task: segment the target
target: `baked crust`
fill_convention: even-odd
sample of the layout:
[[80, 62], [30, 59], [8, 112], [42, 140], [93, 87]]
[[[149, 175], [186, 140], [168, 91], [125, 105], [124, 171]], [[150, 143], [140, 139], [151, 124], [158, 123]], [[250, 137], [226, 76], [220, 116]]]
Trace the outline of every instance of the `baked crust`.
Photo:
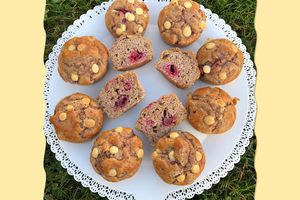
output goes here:
[[54, 112], [54, 115], [50, 117], [50, 121], [54, 126], [57, 135], [60, 140], [62, 140], [76, 143], [80, 143], [91, 139], [101, 130], [103, 122], [103, 113], [96, 101], [87, 95], [79, 93], [75, 93], [62, 99], [57, 105]]
[[89, 85], [94, 83], [101, 79], [105, 75], [107, 71], [108, 55], [108, 51], [104, 44], [99, 41], [93, 36], [84, 36], [80, 37], [75, 37], [67, 41], [63, 46], [60, 54], [58, 58], [58, 71], [63, 80], [70, 83], [74, 84], [76, 83], [82, 85]]
[[117, 182], [131, 177], [137, 172], [142, 161], [142, 158], [144, 154], [142, 141], [134, 134], [132, 128], [119, 127], [115, 129], [102, 132], [95, 142], [91, 151], [90, 158], [91, 163], [95, 171], [108, 181]]
[[[139, 33], [143, 35], [148, 25], [149, 19], [148, 8], [145, 3], [139, 0], [115, 0], [106, 12], [105, 19], [106, 26], [109, 31], [115, 38], [119, 37], [124, 34], [133, 35]], [[126, 17], [126, 13], [129, 13], [130, 17]], [[136, 10], [139, 9], [139, 11]]]
[[[197, 55], [198, 65], [201, 72], [201, 80], [211, 84], [217, 85], [221, 85], [226, 84], [232, 81], [238, 77], [242, 70], [243, 62], [244, 60], [242, 52], [238, 49], [236, 45], [227, 39], [210, 39], [198, 50]], [[209, 73], [205, 72], [205, 67], [209, 68]]]
[[216, 87], [214, 88], [208, 87], [200, 88], [193, 92], [189, 97], [187, 101], [188, 120], [193, 127], [197, 130], [203, 133], [208, 134], [218, 134], [223, 133], [231, 129], [236, 119], [236, 105], [239, 99], [230, 97], [226, 92], [221, 89]]
[[171, 2], [161, 10], [158, 19], [158, 27], [162, 37], [165, 42], [171, 45], [178, 46], [187, 46], [195, 42], [200, 36], [206, 27], [206, 17], [204, 12], [200, 9], [200, 5], [196, 2], [189, 0], [176, 0]]
[[158, 140], [153, 151], [152, 156], [153, 164], [156, 172], [166, 183], [178, 185], [187, 185], [193, 183], [201, 173], [204, 168], [205, 164], [205, 155], [200, 142], [196, 137], [191, 134], [187, 132], [179, 131], [174, 131], [163, 137]]

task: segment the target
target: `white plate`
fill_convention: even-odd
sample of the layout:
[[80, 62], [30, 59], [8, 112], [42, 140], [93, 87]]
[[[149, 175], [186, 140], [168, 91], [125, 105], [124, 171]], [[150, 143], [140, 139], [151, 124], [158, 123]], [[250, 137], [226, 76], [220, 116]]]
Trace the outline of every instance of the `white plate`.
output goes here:
[[[138, 172], [134, 177], [117, 183], [112, 183], [105, 180], [93, 170], [89, 160], [89, 154], [94, 140], [81, 144], [76, 144], [59, 141], [56, 136], [53, 127], [49, 122], [49, 116], [53, 114], [55, 106], [61, 98], [76, 92], [82, 92], [96, 98], [100, 90], [108, 80], [119, 73], [111, 68], [111, 63], [107, 75], [99, 82], [90, 86], [80, 86], [67, 83], [62, 80], [57, 71], [57, 58], [64, 42], [75, 36], [94, 35], [110, 49], [114, 40], [106, 28], [104, 20], [105, 11], [112, 2], [105, 2], [91, 10], [74, 22], [62, 36], [54, 47], [46, 64], [47, 72], [45, 86], [45, 98], [47, 105], [44, 131], [52, 150], [65, 169], [86, 187], [102, 196], [106, 196], [110, 199], [136, 199], [140, 200], [167, 199], [181, 199], [202, 193], [204, 189], [208, 189], [226, 175], [228, 171], [232, 169], [235, 163], [239, 161], [241, 155], [245, 152], [245, 148], [249, 143], [254, 123], [256, 108], [253, 92], [255, 81], [255, 71], [250, 57], [240, 39], [236, 37], [236, 33], [215, 14], [212, 14], [210, 10], [202, 8], [207, 14], [207, 27], [199, 40], [189, 47], [183, 48], [196, 52], [207, 38], [227, 38], [231, 40], [243, 51], [245, 59], [244, 64], [244, 69], [239, 77], [231, 83], [220, 87], [231, 95], [240, 99], [237, 108], [237, 119], [232, 129], [225, 134], [207, 136], [197, 131], [186, 121], [176, 128], [193, 133], [202, 143], [207, 158], [204, 171], [193, 185], [182, 187], [167, 184], [162, 181], [155, 172], [152, 165], [151, 156], [152, 148], [143, 135], [137, 131], [134, 132], [143, 140], [145, 148], [145, 156]], [[199, 87], [208, 86], [199, 80], [192, 88], [184, 90], [177, 88], [165, 79], [154, 67], [161, 51], [171, 48], [162, 41], [156, 24], [159, 11], [169, 2], [165, 1], [145, 1], [149, 8], [150, 20], [145, 36], [152, 40], [155, 55], [153, 60], [146, 65], [136, 70], [139, 78], [147, 93], [143, 101], [120, 117], [113, 120], [105, 118], [103, 130], [111, 129], [117, 126], [125, 126], [133, 128], [141, 110], [152, 101], [166, 94], [175, 92], [185, 105], [187, 99], [187, 95]]]

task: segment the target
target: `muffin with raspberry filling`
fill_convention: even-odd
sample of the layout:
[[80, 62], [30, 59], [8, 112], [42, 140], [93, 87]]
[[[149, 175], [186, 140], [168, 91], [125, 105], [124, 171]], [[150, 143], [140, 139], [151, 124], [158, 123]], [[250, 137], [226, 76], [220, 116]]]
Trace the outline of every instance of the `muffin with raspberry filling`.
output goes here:
[[128, 70], [143, 66], [144, 65], [149, 62], [153, 59], [153, 51], [152, 44], [150, 40], [145, 38], [140, 35], [125, 35], [117, 39], [110, 50], [109, 51], [109, 56], [113, 64], [113, 67], [115, 70], [122, 71]]
[[136, 123], [136, 129], [144, 133], [148, 137], [149, 141], [153, 144], [161, 137], [168, 133], [172, 129], [178, 125], [186, 118], [187, 114], [186, 110], [176, 95], [177, 94], [168, 94], [170, 95], [165, 95], [161, 97], [157, 100], [151, 103], [145, 108], [141, 112], [139, 117]]
[[161, 52], [160, 58], [156, 64], [156, 69], [162, 73], [168, 80], [179, 88], [185, 89], [191, 87], [196, 81], [200, 76], [200, 71], [198, 67], [196, 56], [192, 51], [185, 51], [178, 48], [174, 48], [163, 51], [162, 54]]
[[113, 118], [117, 118], [137, 104], [145, 97], [145, 93], [144, 89], [140, 83], [135, 72], [131, 71], [115, 76], [114, 78], [107, 82], [103, 89], [99, 92], [98, 102], [101, 107], [108, 117]]

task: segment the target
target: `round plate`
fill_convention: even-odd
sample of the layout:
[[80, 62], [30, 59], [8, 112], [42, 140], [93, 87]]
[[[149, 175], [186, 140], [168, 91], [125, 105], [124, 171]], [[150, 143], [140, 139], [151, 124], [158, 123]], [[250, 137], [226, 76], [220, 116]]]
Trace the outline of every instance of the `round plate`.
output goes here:
[[[93, 170], [89, 160], [89, 156], [94, 140], [80, 144], [59, 141], [52, 126], [49, 121], [49, 117], [53, 114], [56, 104], [64, 97], [76, 92], [81, 92], [96, 98], [99, 92], [108, 80], [120, 73], [112, 69], [111, 62], [107, 75], [99, 82], [90, 86], [80, 86], [67, 83], [62, 80], [57, 71], [57, 59], [64, 42], [75, 36], [94, 35], [109, 48], [112, 46], [114, 39], [106, 28], [104, 18], [106, 10], [112, 2], [104, 2], [74, 22], [57, 42], [49, 56], [49, 60], [46, 63], [47, 72], [45, 86], [46, 113], [44, 131], [51, 149], [61, 163], [75, 179], [101, 196], [106, 196], [110, 199], [140, 199], [144, 200], [161, 199], [182, 199], [202, 193], [204, 189], [208, 189], [216, 183], [230, 171], [239, 160], [249, 142], [253, 130], [256, 108], [254, 97], [255, 71], [250, 57], [241, 41], [225, 22], [209, 10], [202, 7], [207, 16], [207, 27], [200, 39], [190, 46], [182, 49], [196, 52], [207, 38], [227, 38], [233, 41], [241, 50], [244, 54], [244, 67], [242, 72], [236, 80], [224, 86], [219, 86], [232, 96], [241, 99], [237, 105], [237, 119], [232, 129], [225, 134], [217, 135], [205, 135], [195, 130], [186, 120], [174, 129], [181, 129], [192, 133], [202, 142], [207, 161], [203, 172], [194, 184], [183, 187], [165, 184], [154, 171], [151, 159], [152, 148], [142, 133], [134, 131], [143, 141], [145, 148], [145, 154], [140, 168], [134, 177], [116, 183], [112, 183], [105, 180]], [[169, 1], [145, 1], [148, 6], [150, 15], [150, 23], [144, 35], [152, 41], [155, 54], [153, 60], [146, 65], [135, 70], [146, 91], [146, 97], [136, 106], [117, 119], [111, 119], [105, 118], [102, 130], [106, 130], [121, 126], [134, 128], [137, 119], [141, 110], [151, 102], [166, 94], [176, 93], [185, 106], [187, 95], [197, 88], [209, 86], [198, 80], [192, 88], [183, 90], [177, 88], [168, 81], [154, 68], [154, 64], [158, 60], [160, 52], [171, 47], [164, 43], [160, 36], [157, 25], [157, 18], [160, 11]]]

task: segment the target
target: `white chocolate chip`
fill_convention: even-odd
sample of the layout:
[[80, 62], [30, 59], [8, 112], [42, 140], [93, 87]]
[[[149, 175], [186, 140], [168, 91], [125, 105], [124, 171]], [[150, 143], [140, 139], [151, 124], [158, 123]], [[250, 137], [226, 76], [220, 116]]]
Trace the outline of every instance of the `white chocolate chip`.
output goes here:
[[174, 151], [170, 151], [168, 155], [168, 156], [171, 161], [175, 161], [175, 155], [174, 157], [175, 152]]
[[183, 35], [186, 37], [190, 37], [192, 33], [191, 27], [188, 25], [183, 29]]
[[111, 146], [109, 150], [111, 154], [117, 154], [119, 150], [118, 147], [114, 146]]
[[67, 111], [70, 111], [74, 109], [74, 106], [72, 105], [67, 105], [66, 108]]
[[156, 149], [157, 154], [158, 153], [161, 153], [161, 150], [160, 149]]
[[170, 134], [170, 138], [174, 139], [178, 137], [180, 135], [176, 132], [171, 132]]
[[207, 45], [206, 43], [206, 48], [208, 49], [212, 49], [216, 46], [215, 43], [211, 42], [210, 41]]
[[200, 27], [203, 31], [206, 27], [206, 22], [205, 21], [201, 21], [200, 23]]
[[166, 29], [170, 29], [171, 27], [171, 22], [169, 21], [165, 21], [164, 24], [164, 28]]
[[205, 65], [204, 67], [203, 65], [203, 71], [205, 74], [209, 74], [211, 70], [211, 67], [209, 65]]
[[111, 169], [108, 174], [109, 176], [114, 177], [117, 175], [117, 171], [115, 169]]
[[142, 15], [143, 13], [143, 9], [141, 8], [136, 8], [136, 10], [135, 10], [137, 15]]
[[117, 28], [116, 31], [116, 33], [118, 36], [122, 35], [123, 31], [121, 28]]
[[185, 175], [183, 174], [181, 175], [176, 178], [178, 182], [183, 182], [185, 179]]
[[74, 51], [76, 49], [75, 45], [70, 45], [68, 48], [69, 51]]
[[208, 115], [204, 117], [204, 123], [208, 125], [211, 125], [215, 123], [215, 120], [213, 116], [209, 115]]
[[90, 103], [90, 99], [91, 98], [85, 97], [81, 99], [81, 103], [85, 106], [88, 106]]
[[226, 72], [223, 72], [219, 74], [219, 78], [222, 80], [224, 80], [228, 77], [227, 76]]
[[127, 12], [125, 15], [125, 18], [130, 22], [134, 21], [135, 19], [135, 15], [134, 15], [131, 13]]
[[158, 154], [157, 151], [154, 151], [152, 154], [152, 158], [153, 160], [157, 158]]
[[79, 44], [77, 47], [78, 52], [79, 51], [83, 51], [86, 47], [86, 45], [84, 44]]
[[187, 8], [187, 9], [192, 7], [192, 3], [188, 1], [187, 0], [184, 4], [184, 7]]
[[79, 77], [78, 78], [77, 72], [76, 74], [75, 72], [71, 74], [71, 80], [75, 82], [78, 81]]
[[123, 32], [126, 31], [126, 25], [125, 24], [121, 24], [120, 27]]
[[96, 147], [94, 148], [93, 148], [92, 152], [92, 156], [93, 158], [97, 158], [99, 154], [99, 151], [97, 147]]
[[59, 119], [61, 121], [62, 121], [66, 120], [67, 116], [67, 114], [63, 112], [61, 114], [60, 112]]
[[200, 161], [202, 158], [202, 154], [200, 152], [196, 151], [195, 156], [197, 161]]
[[215, 102], [222, 107], [225, 107], [226, 104], [225, 103], [222, 99], [219, 99]]
[[133, 0], [128, 0], [129, 3], [134, 4], [136, 2]]
[[120, 133], [123, 132], [123, 127], [117, 127], [115, 130], [115, 131]]
[[92, 67], [92, 72], [96, 74], [97, 73], [99, 72], [99, 66], [97, 64], [93, 64]]
[[88, 128], [93, 128], [95, 125], [95, 120], [91, 119], [84, 119], [83, 125]]
[[139, 149], [137, 152], [137, 156], [140, 160], [144, 155], [144, 150], [143, 149]]
[[145, 30], [144, 29], [141, 25], [138, 29], [138, 32], [141, 33]]
[[200, 172], [200, 168], [199, 165], [193, 165], [191, 169], [192, 173], [197, 174]]

